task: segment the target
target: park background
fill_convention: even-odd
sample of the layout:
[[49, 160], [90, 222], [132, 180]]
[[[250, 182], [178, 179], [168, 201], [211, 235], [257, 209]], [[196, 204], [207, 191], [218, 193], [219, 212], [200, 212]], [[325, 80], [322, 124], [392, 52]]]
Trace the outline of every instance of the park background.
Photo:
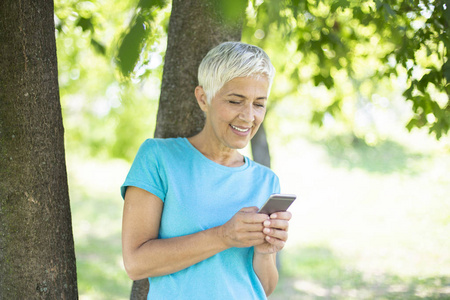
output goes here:
[[[415, 115], [412, 101], [406, 101], [403, 93], [408, 86], [408, 70], [399, 68], [396, 76], [386, 76], [373, 83], [374, 71], [383, 68], [379, 53], [391, 51], [388, 46], [381, 43], [377, 28], [360, 26], [359, 56], [353, 56], [352, 75], [335, 69], [331, 75], [317, 70], [317, 59], [300, 51], [291, 36], [283, 34], [276, 23], [265, 22], [263, 17], [256, 18], [256, 8], [264, 6], [264, 1], [250, 1], [242, 41], [262, 46], [272, 59], [277, 71], [265, 124], [272, 161], [272, 168], [280, 177], [283, 192], [298, 194], [298, 199], [291, 208], [293, 214], [289, 241], [281, 254], [281, 278], [277, 289], [270, 299], [450, 299], [450, 156], [450, 140], [445, 135], [437, 139], [435, 132], [429, 133], [429, 127], [406, 127]], [[79, 299], [129, 299], [131, 284], [124, 271], [121, 255], [121, 229], [122, 201], [119, 190], [140, 143], [154, 134], [170, 11], [170, 5], [150, 11], [151, 31], [131, 75], [124, 76], [117, 65], [118, 47], [129, 30], [137, 13], [135, 1], [80, 1], [56, 0], [55, 7], [60, 90], [65, 132], [66, 154], [77, 264]], [[330, 1], [306, 1], [316, 8], [316, 16], [330, 14]], [[414, 17], [417, 29], [426, 23], [429, 7], [423, 6], [421, 15]], [[443, 108], [449, 97], [431, 88], [430, 94]], [[417, 54], [425, 64], [439, 59], [425, 52]], [[414, 70], [418, 79], [426, 71], [417, 66]], [[429, 112], [426, 120], [433, 124], [435, 116]], [[325, 81], [330, 77], [334, 77], [334, 87]], [[319, 74], [326, 84], [316, 83]], [[243, 149], [244, 154], [251, 156], [251, 149]], [[378, 2], [364, 1], [368, 7]], [[342, 65], [351, 64], [341, 60]]]

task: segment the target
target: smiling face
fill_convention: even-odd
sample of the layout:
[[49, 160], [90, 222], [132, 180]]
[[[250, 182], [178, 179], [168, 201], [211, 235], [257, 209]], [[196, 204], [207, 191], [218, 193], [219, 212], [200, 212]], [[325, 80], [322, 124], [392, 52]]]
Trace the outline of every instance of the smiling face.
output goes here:
[[269, 80], [264, 76], [255, 77], [251, 76], [234, 78], [228, 82], [218, 91], [209, 105], [206, 100], [206, 95], [201, 87], [197, 87], [196, 92], [196, 96], [201, 108], [206, 114], [206, 121], [204, 130], [208, 135], [208, 139], [218, 151], [226, 151], [244, 148], [256, 133], [265, 116], [269, 85]]

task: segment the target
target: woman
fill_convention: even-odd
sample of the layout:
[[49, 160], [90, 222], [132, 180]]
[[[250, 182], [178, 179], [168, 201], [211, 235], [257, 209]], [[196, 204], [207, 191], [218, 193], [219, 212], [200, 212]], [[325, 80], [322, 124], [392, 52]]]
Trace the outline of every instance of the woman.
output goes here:
[[214, 48], [205, 56], [199, 68], [199, 83], [194, 92], [199, 105], [206, 115], [205, 125], [200, 133], [190, 138], [149, 139], [142, 144], [122, 188], [124, 202], [122, 243], [125, 268], [130, 278], [136, 280], [148, 277], [150, 282], [148, 299], [265, 299], [274, 289], [278, 281], [275, 254], [282, 249], [287, 239], [288, 222], [291, 217], [290, 212], [281, 212], [268, 215], [256, 213], [258, 209], [272, 193], [279, 193], [279, 180], [271, 170], [252, 161], [240, 154], [237, 150], [245, 147], [257, 131], [264, 118], [269, 91], [275, 71], [266, 53], [258, 47], [237, 42], [226, 42]]

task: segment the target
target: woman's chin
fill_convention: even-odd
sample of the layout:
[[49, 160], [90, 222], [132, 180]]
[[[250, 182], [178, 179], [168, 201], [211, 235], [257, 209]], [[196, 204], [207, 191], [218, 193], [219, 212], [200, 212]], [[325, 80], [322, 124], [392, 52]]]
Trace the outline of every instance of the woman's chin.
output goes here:
[[235, 149], [240, 150], [246, 148], [249, 143], [249, 141], [243, 141], [241, 142], [237, 142], [232, 145], [232, 148]]

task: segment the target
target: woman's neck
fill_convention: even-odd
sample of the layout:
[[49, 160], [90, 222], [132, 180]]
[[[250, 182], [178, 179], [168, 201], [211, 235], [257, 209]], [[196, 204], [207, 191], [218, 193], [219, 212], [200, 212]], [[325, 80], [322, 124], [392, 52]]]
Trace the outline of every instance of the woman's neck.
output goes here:
[[188, 138], [188, 141], [200, 152], [206, 157], [211, 160], [219, 164], [229, 167], [237, 167], [242, 166], [245, 162], [243, 155], [239, 153], [236, 149], [232, 149], [212, 142], [205, 131], [205, 128], [201, 132], [194, 136]]

